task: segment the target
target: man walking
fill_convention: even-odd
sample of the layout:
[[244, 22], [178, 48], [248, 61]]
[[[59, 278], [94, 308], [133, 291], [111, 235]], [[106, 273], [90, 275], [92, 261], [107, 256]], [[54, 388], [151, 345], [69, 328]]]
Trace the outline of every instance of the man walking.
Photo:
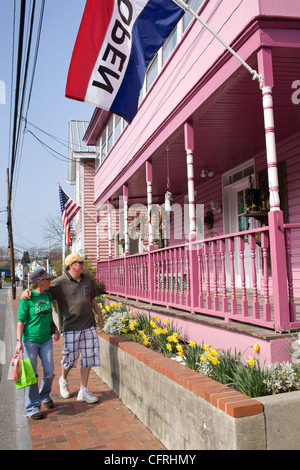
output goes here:
[[83, 263], [84, 259], [77, 254], [70, 254], [65, 258], [66, 271], [63, 275], [53, 280], [48, 290], [55, 301], [56, 299], [59, 322], [59, 331], [63, 333], [64, 341], [64, 345], [62, 353], [62, 374], [59, 380], [60, 390], [60, 395], [64, 398], [69, 398], [70, 396], [67, 377], [71, 369], [76, 367], [79, 356], [81, 354], [81, 367], [80, 371], [81, 385], [77, 398], [78, 401], [85, 401], [89, 403], [95, 403], [99, 400], [89, 392], [87, 386], [91, 367], [99, 366], [100, 362], [98, 337], [96, 329], [96, 324], [94, 312], [98, 315], [98, 327], [103, 328], [103, 320], [101, 311], [97, 303], [96, 296], [96, 291], [89, 276], [85, 273]]

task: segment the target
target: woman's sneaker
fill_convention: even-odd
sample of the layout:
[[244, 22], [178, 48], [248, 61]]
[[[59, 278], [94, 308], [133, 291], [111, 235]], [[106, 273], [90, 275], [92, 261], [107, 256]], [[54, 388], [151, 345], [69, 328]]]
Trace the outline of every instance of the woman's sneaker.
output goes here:
[[64, 379], [62, 378], [64, 377], [60, 377], [59, 381], [60, 391], [60, 396], [65, 399], [69, 398], [70, 396], [69, 390], [68, 387], [68, 381]]
[[87, 388], [81, 388], [79, 392], [77, 397], [77, 401], [85, 401], [88, 403], [95, 403], [99, 401], [99, 399], [91, 394], [88, 390]]

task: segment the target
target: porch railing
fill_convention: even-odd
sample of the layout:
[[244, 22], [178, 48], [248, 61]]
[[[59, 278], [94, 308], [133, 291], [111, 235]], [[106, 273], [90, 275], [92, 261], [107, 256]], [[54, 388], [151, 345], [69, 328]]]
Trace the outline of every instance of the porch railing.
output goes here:
[[[291, 256], [293, 243], [297, 240], [293, 235], [294, 230], [300, 230], [300, 224], [285, 225], [287, 268], [286, 272], [279, 273], [288, 286], [289, 300], [286, 306], [287, 312], [274, 307], [273, 299], [269, 241], [269, 227], [231, 234], [157, 250], [146, 253], [118, 258], [98, 263], [98, 278], [104, 285], [105, 292], [170, 308], [187, 310], [193, 314], [198, 313], [222, 318], [226, 321], [238, 321], [278, 330], [285, 330], [300, 327], [300, 321], [297, 321], [297, 307], [294, 295], [293, 275], [294, 273]], [[285, 320], [277, 317], [283, 315]]]

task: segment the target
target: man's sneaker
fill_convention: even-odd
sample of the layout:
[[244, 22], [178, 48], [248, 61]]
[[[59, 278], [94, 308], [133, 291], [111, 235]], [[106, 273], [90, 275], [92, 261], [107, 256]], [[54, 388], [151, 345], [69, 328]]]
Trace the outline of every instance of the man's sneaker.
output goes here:
[[60, 391], [60, 396], [65, 399], [69, 398], [70, 396], [69, 390], [68, 387], [68, 381], [60, 377], [59, 381]]
[[88, 390], [87, 388], [81, 388], [79, 392], [77, 397], [77, 401], [85, 401], [88, 403], [95, 403], [99, 401], [99, 399], [91, 394]]

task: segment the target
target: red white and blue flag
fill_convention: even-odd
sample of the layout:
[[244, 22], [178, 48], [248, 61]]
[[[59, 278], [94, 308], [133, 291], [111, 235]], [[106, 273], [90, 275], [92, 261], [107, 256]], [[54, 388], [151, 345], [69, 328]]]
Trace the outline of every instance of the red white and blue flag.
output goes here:
[[77, 213], [81, 208], [78, 204], [71, 199], [63, 190], [59, 185], [59, 191], [60, 207], [64, 230], [65, 235], [65, 239], [67, 247], [69, 248], [71, 242], [70, 229], [70, 223]]
[[183, 9], [170, 0], [87, 0], [74, 48], [70, 64], [66, 89], [66, 97], [91, 104], [124, 117], [127, 122], [131, 122], [137, 111], [139, 96], [144, 80], [146, 70], [148, 65], [184, 13]]

